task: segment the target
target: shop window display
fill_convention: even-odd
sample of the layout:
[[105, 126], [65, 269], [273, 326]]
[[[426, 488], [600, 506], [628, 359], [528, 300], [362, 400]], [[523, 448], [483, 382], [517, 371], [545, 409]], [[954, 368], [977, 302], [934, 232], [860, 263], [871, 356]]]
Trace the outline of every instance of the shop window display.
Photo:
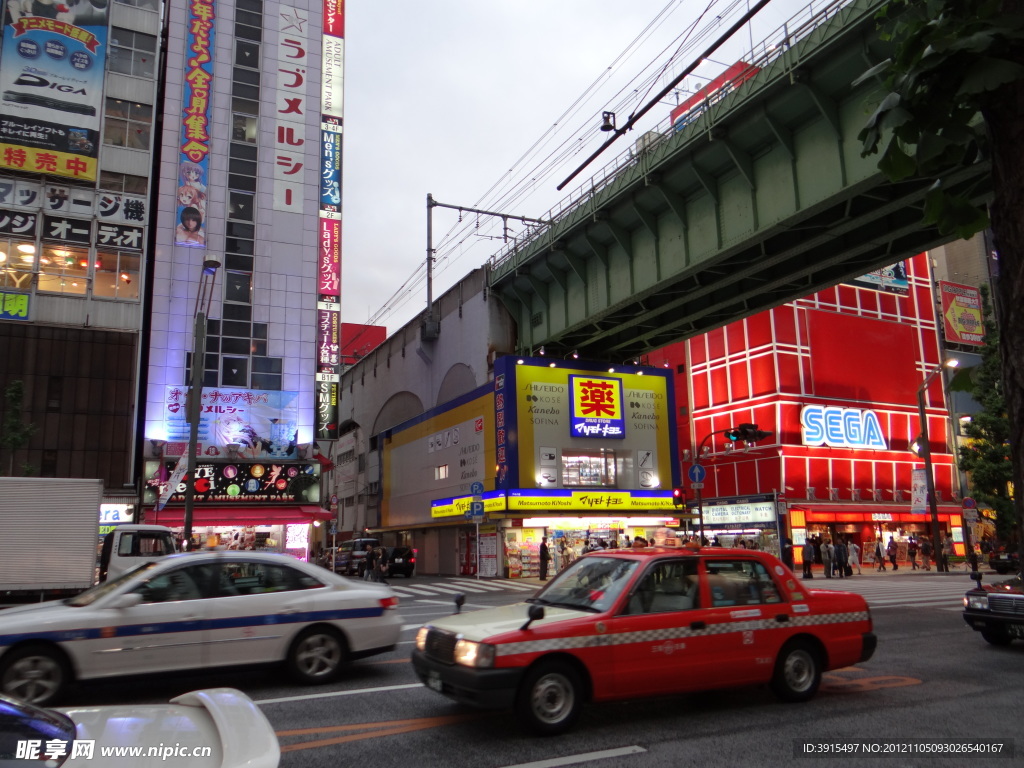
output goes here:
[[603, 451], [588, 453], [572, 453], [562, 452], [562, 487], [616, 487], [616, 468], [614, 451]]

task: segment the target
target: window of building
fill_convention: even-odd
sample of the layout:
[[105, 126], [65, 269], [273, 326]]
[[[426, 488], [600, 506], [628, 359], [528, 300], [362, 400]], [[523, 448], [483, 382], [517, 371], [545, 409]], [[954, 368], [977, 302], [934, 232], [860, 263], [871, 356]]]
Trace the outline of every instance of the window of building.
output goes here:
[[159, 10], [159, 4], [158, 0], [115, 0], [115, 2], [147, 10], [155, 11]]
[[64, 378], [61, 376], [49, 376], [47, 383], [47, 388], [46, 411], [49, 413], [61, 413], [62, 407], [64, 384]]
[[435, 473], [434, 471], [435, 480], [443, 480], [448, 478], [449, 474], [449, 466], [446, 464], [435, 467]]
[[254, 195], [242, 192], [234, 191], [229, 191], [228, 196], [228, 218], [237, 221], [254, 221]]
[[572, 453], [562, 451], [562, 484], [566, 487], [616, 487], [616, 477], [615, 452], [607, 449], [601, 449], [597, 451]]
[[0, 238], [0, 288], [27, 291], [31, 290], [32, 277], [35, 261], [36, 245], [30, 242], [4, 238]]
[[[238, 302], [247, 304], [251, 303], [251, 292], [252, 278], [251, 274], [240, 273], [236, 272], [225, 272], [225, 301], [230, 302]], [[225, 313], [225, 319], [240, 319], [238, 318], [228, 318]]]
[[234, 387], [249, 388], [249, 362], [248, 358], [223, 356], [221, 363], [221, 386], [228, 387]]
[[229, 271], [249, 272], [253, 272], [253, 264], [254, 260], [252, 256], [238, 255], [229, 253], [225, 255], [225, 269]]
[[108, 97], [105, 102], [104, 135], [103, 140], [105, 144], [149, 151], [153, 113], [152, 106]]
[[232, 141], [256, 143], [258, 139], [258, 118], [254, 116], [237, 114], [234, 113], [232, 127]]
[[259, 70], [260, 68], [260, 45], [256, 43], [240, 40], [236, 40], [235, 45], [235, 52], [234, 65]]
[[151, 35], [112, 26], [108, 54], [108, 67], [111, 72], [153, 79], [155, 75], [157, 59], [157, 38]]
[[235, 33], [236, 37], [241, 39], [259, 42], [262, 38], [262, 14], [245, 11], [236, 8], [236, 14]]
[[87, 293], [89, 278], [89, 249], [72, 248], [64, 244], [44, 244], [39, 262], [38, 291], [78, 295], [83, 295]]
[[100, 171], [100, 189], [112, 192], [145, 196], [148, 192], [148, 181], [146, 177], [107, 171]]
[[94, 264], [93, 295], [97, 297], [127, 300], [135, 300], [139, 299], [140, 275], [140, 254], [137, 252], [101, 250], [97, 252]]

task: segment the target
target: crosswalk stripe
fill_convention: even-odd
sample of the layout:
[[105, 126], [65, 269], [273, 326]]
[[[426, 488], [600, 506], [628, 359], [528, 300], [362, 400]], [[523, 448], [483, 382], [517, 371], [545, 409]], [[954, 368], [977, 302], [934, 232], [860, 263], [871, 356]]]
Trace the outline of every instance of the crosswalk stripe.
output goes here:
[[465, 585], [468, 587], [475, 587], [487, 591], [502, 591], [504, 587], [487, 582], [483, 582], [461, 579], [453, 579], [446, 583], [452, 584]]

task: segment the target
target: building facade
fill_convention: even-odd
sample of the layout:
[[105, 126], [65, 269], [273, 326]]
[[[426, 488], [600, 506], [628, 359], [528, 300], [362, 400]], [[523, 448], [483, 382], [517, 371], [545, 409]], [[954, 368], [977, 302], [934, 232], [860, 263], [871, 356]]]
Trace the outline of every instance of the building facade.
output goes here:
[[321, 509], [319, 452], [311, 449], [316, 439], [327, 445], [337, 437], [337, 390], [341, 367], [340, 276], [342, 73], [344, 30], [341, 4], [307, 0], [286, 4], [256, 0], [174, 0], [167, 4], [167, 42], [153, 272], [145, 423], [147, 520], [180, 525], [187, 477], [178, 478], [190, 444], [185, 404], [193, 365], [202, 366], [202, 403], [195, 449], [197, 460], [194, 522], [197, 542], [228, 542], [248, 534], [305, 556], [311, 520], [330, 516]]
[[[912, 537], [935, 536], [923, 487], [923, 461], [911, 448], [921, 433], [917, 392], [945, 358], [927, 255], [923, 253], [894, 267], [817, 293], [651, 354], [651, 364], [667, 363], [677, 370], [677, 398], [687, 405], [677, 424], [686, 468], [698, 457], [705, 472], [700, 505], [704, 512], [705, 534], [726, 544], [748, 539], [777, 552], [780, 537], [790, 536], [798, 546], [808, 537], [853, 539], [863, 548], [879, 538], [905, 544]], [[949, 415], [941, 376], [935, 375], [924, 392], [941, 535], [953, 537], [957, 552], [963, 554], [962, 489], [949, 438]], [[747, 422], [771, 434], [752, 445], [730, 440], [726, 432]], [[696, 490], [689, 490], [687, 506], [697, 509]]]

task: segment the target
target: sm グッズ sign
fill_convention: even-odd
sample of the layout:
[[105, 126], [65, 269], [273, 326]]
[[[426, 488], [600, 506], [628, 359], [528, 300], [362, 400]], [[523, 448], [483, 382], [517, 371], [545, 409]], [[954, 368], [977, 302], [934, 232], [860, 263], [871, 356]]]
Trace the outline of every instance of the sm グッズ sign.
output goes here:
[[831, 447], [842, 447], [877, 450], [886, 450], [888, 446], [883, 436], [879, 420], [876, 414], [870, 410], [813, 405], [804, 407], [801, 412], [802, 443], [807, 446], [827, 445]]

